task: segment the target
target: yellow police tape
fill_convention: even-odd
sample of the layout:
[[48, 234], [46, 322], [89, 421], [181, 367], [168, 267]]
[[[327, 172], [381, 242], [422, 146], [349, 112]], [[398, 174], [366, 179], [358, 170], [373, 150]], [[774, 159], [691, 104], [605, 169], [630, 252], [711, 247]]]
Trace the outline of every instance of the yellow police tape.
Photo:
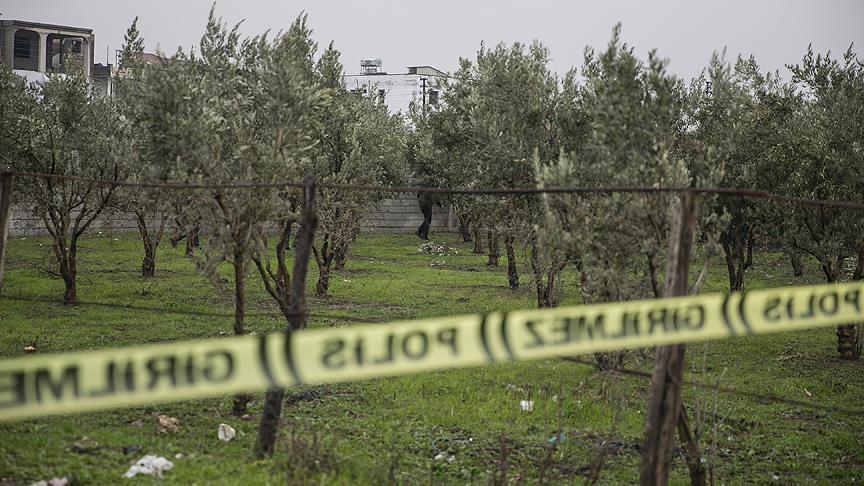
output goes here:
[[760, 334], [864, 321], [864, 282], [857, 283], [769, 289], [729, 295], [713, 294], [674, 298], [451, 317], [265, 335], [234, 337], [148, 345], [139, 347], [19, 358], [0, 361], [0, 420], [137, 405], [256, 390], [269, 387], [344, 381], [424, 371], [475, 366], [498, 361], [530, 359], [706, 340], [740, 335]]

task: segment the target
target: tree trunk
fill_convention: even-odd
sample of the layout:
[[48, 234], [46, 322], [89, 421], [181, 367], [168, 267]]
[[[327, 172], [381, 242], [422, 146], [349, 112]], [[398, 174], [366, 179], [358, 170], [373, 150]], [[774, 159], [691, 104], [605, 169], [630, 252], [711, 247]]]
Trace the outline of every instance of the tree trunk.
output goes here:
[[258, 430], [254, 452], [258, 459], [273, 455], [275, 449], [275, 445], [281, 421], [285, 391], [285, 388], [269, 388], [265, 394], [263, 410], [259, 421]]
[[787, 253], [789, 257], [793, 272], [794, 277], [802, 277], [804, 274], [804, 268], [803, 261], [801, 253], [795, 250], [788, 250]]
[[67, 261], [61, 262], [60, 270], [64, 283], [64, 294], [63, 299], [64, 305], [71, 305], [77, 303], [77, 277], [74, 262]]
[[63, 301], [64, 305], [71, 305], [77, 303], [77, 269], [76, 265], [77, 247], [77, 239], [72, 237], [67, 249], [66, 245], [66, 238], [58, 231], [53, 243], [54, 247], [54, 251], [59, 261], [59, 273], [64, 282], [64, 292]]
[[146, 242], [144, 244], [144, 258], [143, 256], [141, 271], [142, 269], [142, 277], [146, 278], [155, 277], [155, 267], [156, 251], [156, 247]]
[[330, 269], [328, 265], [324, 265], [319, 267], [319, 276], [318, 280], [316, 284], [316, 297], [323, 297], [327, 295], [329, 289], [330, 277]]
[[560, 271], [553, 268], [548, 269], [544, 276], [544, 271], [539, 257], [538, 244], [535, 236], [531, 243], [531, 265], [534, 278], [538, 308], [549, 308], [557, 306], [557, 296], [555, 290], [555, 283], [557, 275]]
[[[234, 335], [245, 335], [245, 255], [239, 250], [235, 250], [234, 261], [235, 301]], [[232, 415], [237, 416], [241, 416], [247, 413], [247, 406], [251, 398], [248, 394], [238, 394], [233, 397], [233, 402]]]
[[472, 228], [473, 240], [474, 245], [473, 246], [472, 253], [479, 254], [484, 254], [485, 252], [482, 241], [482, 237], [480, 231], [476, 228]]
[[462, 238], [465, 243], [472, 241], [470, 230], [470, 223], [468, 217], [464, 215], [458, 211], [456, 211], [456, 215], [459, 222], [459, 231]]
[[190, 256], [194, 254], [194, 249], [199, 247], [200, 243], [199, 238], [200, 227], [200, 223], [196, 221], [192, 226], [187, 229], [185, 241], [185, 252], [186, 256]]
[[[840, 358], [844, 360], [856, 360], [859, 358], [858, 337], [855, 324], [839, 325], [836, 330], [837, 342], [837, 348]], [[840, 272], [832, 268], [823, 264], [823, 268], [828, 283], [835, 283], [838, 279]], [[842, 266], [842, 259], [838, 259], [836, 267]]]
[[730, 225], [721, 235], [721, 242], [725, 257], [729, 279], [730, 291], [734, 292], [743, 290], [746, 270], [752, 265], [752, 255], [754, 240], [753, 234], [749, 227], [742, 225]]
[[347, 243], [343, 243], [336, 246], [336, 249], [334, 253], [335, 261], [335, 270], [340, 271], [344, 270], [346, 264], [348, 244]]
[[705, 486], [707, 481], [706, 472], [701, 460], [701, 453], [697, 439], [690, 426], [686, 411], [682, 404], [677, 427], [680, 442], [684, 445], [685, 455], [691, 482], [691, 486]]
[[[680, 412], [682, 407], [681, 394], [681, 384], [683, 377], [685, 345], [681, 344], [658, 346], [652, 376], [651, 391], [646, 414], [645, 437], [640, 474], [640, 485], [667, 485], [674, 435], [679, 425]], [[681, 296], [688, 294], [688, 273], [698, 210], [698, 200], [696, 195], [690, 192], [686, 192], [681, 195], [680, 205], [676, 210], [670, 234], [669, 259], [664, 289], [666, 297]], [[701, 460], [696, 458], [694, 463], [701, 464]]]
[[519, 288], [519, 278], [514, 246], [514, 239], [512, 236], [508, 236], [505, 241], [507, 259], [508, 261], [508, 281], [510, 290]]
[[858, 281], [864, 280], [864, 243], [862, 243], [859, 248], [857, 256], [856, 266], [852, 276], [853, 280]]
[[14, 182], [14, 175], [10, 172], [2, 172], [0, 175], [0, 293], [2, 293], [6, 249], [11, 221], [11, 199]]
[[488, 235], [488, 257], [487, 266], [498, 266], [498, 263], [500, 255], [499, 238], [497, 233], [489, 230]]
[[165, 225], [167, 221], [167, 217], [163, 215], [158, 228], [154, 234], [150, 233], [144, 213], [136, 211], [136, 219], [144, 251], [144, 256], [142, 262], [142, 277], [147, 278], [155, 276], [156, 260], [157, 250], [164, 232]]
[[[305, 328], [305, 313], [306, 309], [305, 290], [309, 258], [314, 241], [314, 233], [317, 222], [314, 201], [314, 193], [315, 185], [312, 179], [305, 180], [303, 212], [301, 228], [295, 244], [295, 256], [291, 279], [290, 312], [286, 314], [289, 324], [285, 331], [290, 333]], [[281, 388], [269, 388], [265, 395], [264, 406], [259, 423], [255, 447], [255, 453], [258, 458], [272, 455], [275, 449], [275, 444], [281, 420], [285, 390]], [[290, 221], [284, 235], [284, 241], [286, 246], [290, 233]]]

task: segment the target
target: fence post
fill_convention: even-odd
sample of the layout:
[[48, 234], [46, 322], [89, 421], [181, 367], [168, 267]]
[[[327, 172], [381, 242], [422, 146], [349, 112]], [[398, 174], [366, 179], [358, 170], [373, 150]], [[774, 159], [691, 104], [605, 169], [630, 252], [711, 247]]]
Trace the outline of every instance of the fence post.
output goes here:
[[6, 247], [11, 223], [11, 200], [14, 175], [10, 172], [2, 172], [0, 175], [0, 294], [2, 294]]
[[[304, 181], [304, 197], [302, 209], [301, 225], [295, 246], [295, 255], [291, 278], [290, 315], [286, 334], [305, 328], [306, 310], [306, 281], [309, 259], [314, 241], [314, 234], [317, 223], [317, 217], [314, 200], [316, 184], [313, 178], [307, 177]], [[269, 388], [266, 393], [261, 417], [259, 421], [258, 431], [254, 452], [257, 457], [262, 458], [273, 454], [281, 418], [285, 391], [285, 388]]]
[[[683, 377], [685, 345], [681, 344], [661, 346], [657, 348], [646, 416], [645, 437], [640, 475], [640, 484], [644, 486], [665, 485], [668, 481], [668, 473], [673, 441], [678, 424], [682, 405], [681, 398], [681, 386]], [[669, 297], [686, 295], [688, 291], [688, 273], [698, 211], [698, 197], [694, 192], [686, 191], [680, 195], [680, 204], [674, 215], [670, 235], [669, 259], [666, 276], [664, 296]]]

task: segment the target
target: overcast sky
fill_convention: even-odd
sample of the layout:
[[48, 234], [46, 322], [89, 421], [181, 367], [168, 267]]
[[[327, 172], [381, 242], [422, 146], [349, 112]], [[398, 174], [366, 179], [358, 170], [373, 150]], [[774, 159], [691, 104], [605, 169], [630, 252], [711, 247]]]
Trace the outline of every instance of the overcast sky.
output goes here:
[[[739, 53], [754, 54], [763, 68], [774, 70], [801, 59], [809, 42], [819, 51], [843, 52], [853, 41], [861, 53], [864, 46], [864, 1], [852, 0], [805, 1], [801, 0], [759, 0], [569, 1], [445, 0], [421, 2], [377, 0], [353, 1], [319, 0], [220, 0], [216, 5], [216, 13], [231, 24], [245, 19], [241, 29], [247, 35], [286, 28], [301, 11], [306, 11], [315, 37], [321, 48], [334, 39], [348, 73], [358, 73], [360, 57], [382, 57], [386, 72], [404, 72], [408, 65], [431, 65], [447, 71], [454, 70], [459, 56], [473, 56], [482, 41], [489, 43], [540, 40], [552, 50], [552, 68], [560, 73], [582, 63], [585, 45], [601, 48], [607, 44], [615, 22], [623, 24], [623, 37], [643, 58], [649, 49], [657, 48], [661, 56], [670, 59], [670, 71], [689, 78], [699, 73], [714, 51], [726, 47], [730, 58]], [[96, 36], [96, 62], [105, 62], [107, 46], [111, 61], [131, 20], [137, 15], [148, 51], [161, 50], [170, 54], [180, 45], [187, 49], [201, 39], [211, 1], [207, 0], [0, 0], [1, 19], [17, 19], [92, 28]]]

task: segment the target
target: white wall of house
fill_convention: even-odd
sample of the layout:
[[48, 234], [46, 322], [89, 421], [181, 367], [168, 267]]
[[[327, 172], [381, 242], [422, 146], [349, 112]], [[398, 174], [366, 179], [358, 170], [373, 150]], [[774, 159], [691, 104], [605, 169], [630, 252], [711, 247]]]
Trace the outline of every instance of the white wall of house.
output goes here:
[[406, 73], [394, 74], [380, 72], [373, 74], [347, 74], [343, 76], [343, 83], [347, 89], [356, 91], [368, 96], [383, 96], [386, 105], [391, 113], [402, 113], [407, 115], [412, 101], [421, 106], [423, 95], [423, 78], [426, 78], [426, 104], [434, 104], [441, 99], [442, 86], [446, 78], [446, 73], [429, 66], [406, 67]]
[[59, 70], [61, 59], [60, 50], [62, 49], [65, 55], [73, 55], [83, 64], [87, 76], [93, 76], [93, 65], [95, 37], [91, 29], [87, 29], [15, 20], [1, 20], [0, 25], [0, 60], [8, 66], [16, 70], [32, 71], [44, 73]]

